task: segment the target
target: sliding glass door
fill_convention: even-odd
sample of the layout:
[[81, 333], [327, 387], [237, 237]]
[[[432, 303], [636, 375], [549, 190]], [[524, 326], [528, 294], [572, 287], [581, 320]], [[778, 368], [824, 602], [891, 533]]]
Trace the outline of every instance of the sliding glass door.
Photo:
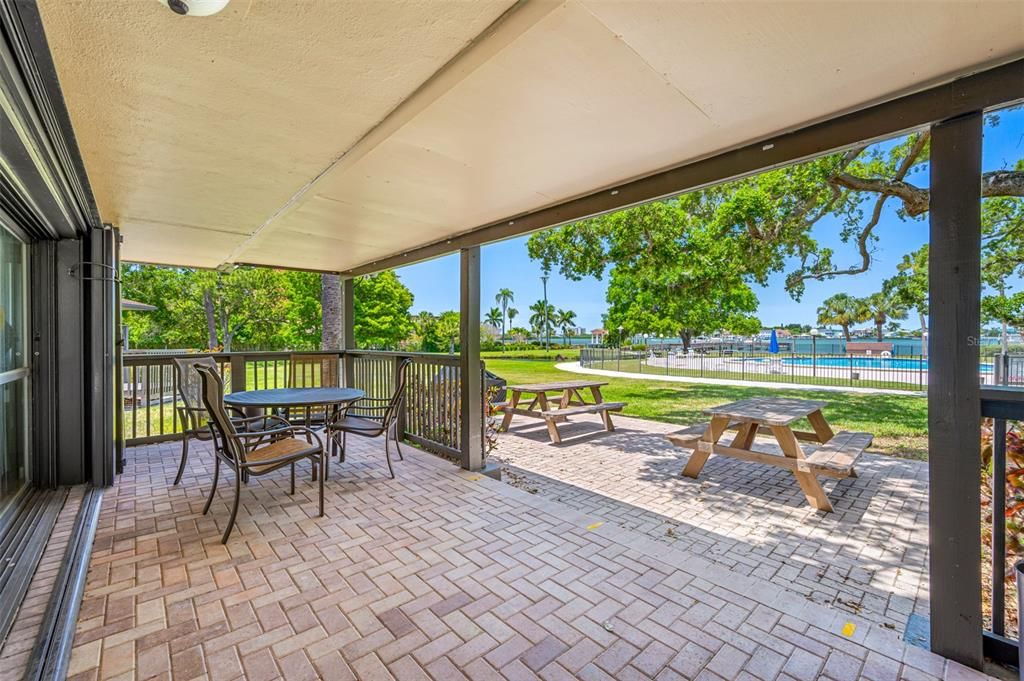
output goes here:
[[0, 225], [0, 510], [27, 481], [27, 465], [28, 437], [27, 433], [28, 387], [27, 319], [26, 312], [26, 245], [11, 232]]

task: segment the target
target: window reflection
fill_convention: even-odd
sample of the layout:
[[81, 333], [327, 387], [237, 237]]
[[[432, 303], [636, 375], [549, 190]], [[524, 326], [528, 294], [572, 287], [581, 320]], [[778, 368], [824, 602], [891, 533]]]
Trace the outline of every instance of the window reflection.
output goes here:
[[8, 231], [0, 226], [0, 509], [27, 481], [27, 358], [25, 347], [27, 334], [25, 310], [25, 245]]

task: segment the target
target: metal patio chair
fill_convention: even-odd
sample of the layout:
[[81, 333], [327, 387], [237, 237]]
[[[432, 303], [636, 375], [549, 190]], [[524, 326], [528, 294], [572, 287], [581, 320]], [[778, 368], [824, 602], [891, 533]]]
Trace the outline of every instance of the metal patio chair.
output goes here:
[[407, 369], [413, 362], [412, 358], [403, 358], [396, 367], [396, 387], [390, 398], [362, 398], [347, 408], [339, 412], [335, 418], [327, 424], [327, 437], [339, 447], [339, 461], [344, 462], [347, 433], [369, 438], [385, 437], [385, 454], [390, 477], [395, 478], [390, 455], [390, 440], [394, 440], [400, 461], [404, 459], [399, 443], [398, 418], [403, 408], [407, 384]]
[[[212, 440], [212, 434], [208, 426], [208, 416], [202, 400], [202, 382], [195, 366], [200, 365], [219, 373], [217, 362], [212, 356], [201, 357], [173, 358], [180, 404], [176, 407], [184, 429], [180, 464], [173, 485], [179, 485], [186, 467], [189, 453], [189, 443], [192, 438], [203, 442]], [[245, 414], [237, 408], [226, 407], [233, 412], [231, 418], [244, 418]]]
[[295, 464], [308, 459], [313, 464], [313, 476], [319, 483], [319, 517], [324, 516], [324, 480], [326, 473], [326, 460], [321, 440], [315, 432], [305, 426], [293, 426], [280, 417], [271, 415], [254, 417], [238, 420], [229, 417], [223, 401], [224, 389], [222, 379], [216, 370], [206, 365], [194, 365], [201, 377], [203, 402], [210, 417], [210, 424], [215, 442], [215, 467], [209, 495], [203, 510], [204, 515], [208, 513], [214, 499], [222, 463], [235, 471], [235, 493], [230, 517], [222, 537], [222, 543], [226, 543], [236, 520], [243, 476], [258, 476], [268, 474], [290, 465], [290, 495], [295, 493]]

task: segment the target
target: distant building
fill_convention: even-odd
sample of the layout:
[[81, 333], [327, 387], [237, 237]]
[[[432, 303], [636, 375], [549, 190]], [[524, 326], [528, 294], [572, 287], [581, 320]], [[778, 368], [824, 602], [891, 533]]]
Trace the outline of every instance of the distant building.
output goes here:
[[590, 330], [591, 338], [591, 345], [603, 345], [608, 332], [602, 328]]
[[486, 323], [482, 323], [480, 326], [481, 332], [483, 336], [490, 340], [495, 340], [499, 338], [501, 334], [501, 329], [497, 326]]

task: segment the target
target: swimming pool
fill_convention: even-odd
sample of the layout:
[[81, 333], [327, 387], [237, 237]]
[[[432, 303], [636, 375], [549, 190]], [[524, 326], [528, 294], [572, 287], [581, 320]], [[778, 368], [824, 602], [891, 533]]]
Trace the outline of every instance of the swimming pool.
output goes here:
[[[815, 360], [811, 357], [790, 357], [781, 359], [784, 365], [809, 366], [849, 368], [862, 369], [901, 370], [919, 370], [924, 371], [928, 369], [928, 360], [916, 358], [853, 357], [819, 357]], [[980, 364], [979, 371], [992, 372], [992, 364]]]

